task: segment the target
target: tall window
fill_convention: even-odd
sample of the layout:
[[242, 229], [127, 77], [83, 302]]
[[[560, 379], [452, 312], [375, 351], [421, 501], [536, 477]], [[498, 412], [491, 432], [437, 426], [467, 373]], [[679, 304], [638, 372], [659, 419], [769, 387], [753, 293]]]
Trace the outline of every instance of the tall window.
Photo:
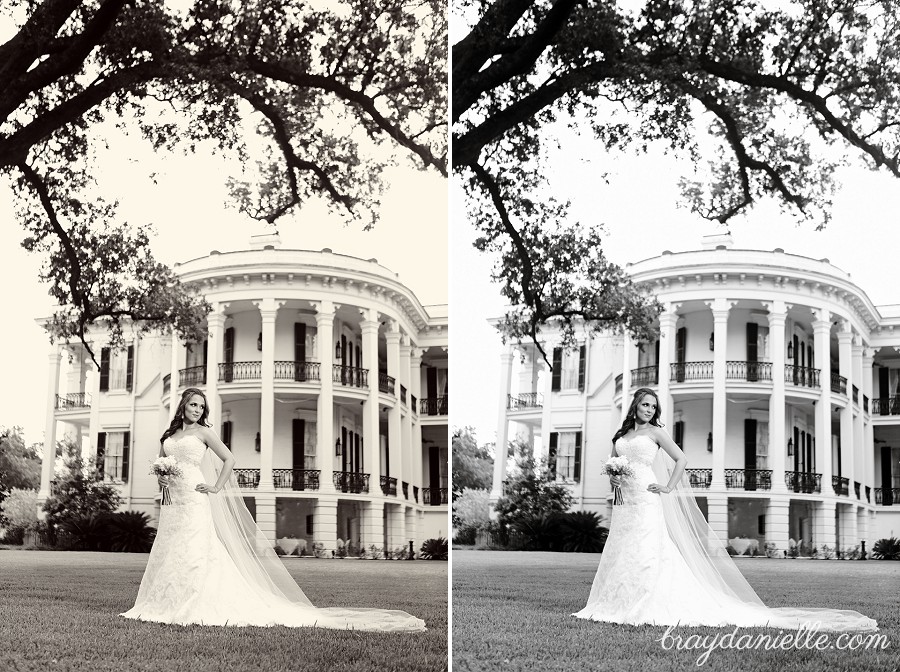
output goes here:
[[581, 460], [581, 432], [553, 432], [550, 438], [550, 456], [549, 463], [551, 474], [555, 474], [556, 482], [580, 482]]
[[100, 375], [100, 391], [119, 390], [131, 390], [133, 385], [134, 361], [134, 345], [129, 345], [125, 351], [114, 351], [109, 348], [101, 348]]
[[100, 432], [98, 436], [96, 462], [98, 479], [110, 482], [128, 482], [128, 473], [130, 432]]
[[576, 350], [571, 351], [564, 351], [562, 358], [562, 366], [561, 389], [566, 390], [579, 389], [579, 371], [580, 351]]

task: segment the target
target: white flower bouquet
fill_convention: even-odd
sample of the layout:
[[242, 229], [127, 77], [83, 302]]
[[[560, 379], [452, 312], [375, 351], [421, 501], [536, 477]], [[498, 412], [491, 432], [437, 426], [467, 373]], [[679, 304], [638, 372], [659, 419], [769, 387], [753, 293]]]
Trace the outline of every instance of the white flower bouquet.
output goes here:
[[[164, 457], [159, 457], [151, 463], [151, 469], [149, 473], [152, 475], [171, 477], [183, 477], [183, 472], [176, 458], [172, 456], [166, 456]], [[171, 497], [167, 486], [162, 486], [162, 497], [161, 504], [166, 505], [171, 504]]]
[[[602, 473], [612, 476], [627, 477], [634, 477], [634, 470], [627, 458], [623, 456], [610, 457], [602, 467]], [[620, 488], [616, 485], [613, 490], [614, 496], [613, 505], [620, 505], [624, 503]]]

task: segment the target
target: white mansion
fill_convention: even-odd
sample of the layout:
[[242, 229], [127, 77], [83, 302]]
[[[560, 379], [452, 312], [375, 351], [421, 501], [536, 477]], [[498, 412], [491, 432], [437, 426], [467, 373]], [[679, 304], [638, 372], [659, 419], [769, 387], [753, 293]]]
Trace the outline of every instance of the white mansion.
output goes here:
[[[446, 305], [423, 307], [414, 294], [374, 259], [365, 260], [334, 253], [283, 249], [276, 234], [254, 237], [249, 250], [227, 253], [214, 252], [174, 267], [184, 284], [198, 288], [213, 307], [207, 318], [208, 341], [186, 345], [173, 336], [147, 336], [129, 343], [126, 351], [109, 351], [101, 333], [90, 338], [101, 364], [98, 372], [80, 344], [62, 344], [51, 348], [45, 440], [50, 446], [67, 434], [95, 456], [101, 476], [119, 487], [125, 508], [158, 517], [159, 487], [148, 471], [159, 450], [159, 437], [169, 423], [185, 387], [201, 387], [209, 398], [211, 423], [236, 457], [236, 478], [261, 529], [271, 539], [292, 537], [333, 550], [340, 539], [394, 550], [448, 533], [448, 338]], [[53, 460], [45, 458], [39, 500], [43, 502], [52, 488]]]
[[[733, 249], [728, 234], [706, 237], [702, 251], [667, 253], [627, 266], [634, 281], [651, 286], [665, 310], [659, 315], [660, 340], [640, 348], [626, 335], [583, 336], [576, 350], [563, 351], [551, 326], [543, 331], [543, 345], [554, 362], [549, 368], [532, 343], [506, 346], [502, 355], [498, 446], [518, 433], [534, 440], [536, 454], [547, 458], [559, 481], [569, 484], [579, 509], [606, 513], [610, 495], [608, 478], [599, 473], [636, 388], [647, 386], [659, 392], [664, 426], [686, 453], [688, 478], [712, 527], [721, 538], [729, 538], [737, 549], [773, 542], [779, 550], [788, 550], [790, 538], [813, 546], [849, 549], [865, 540], [867, 552], [875, 540], [900, 533], [900, 306], [874, 306], [848, 275], [824, 259], [812, 259], [783, 252]], [[497, 460], [491, 499], [501, 496], [506, 462]]]

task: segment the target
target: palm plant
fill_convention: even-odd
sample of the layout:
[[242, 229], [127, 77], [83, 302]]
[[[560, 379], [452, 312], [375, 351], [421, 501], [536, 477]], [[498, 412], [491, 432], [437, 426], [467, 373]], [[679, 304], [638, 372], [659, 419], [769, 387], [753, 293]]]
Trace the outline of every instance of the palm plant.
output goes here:
[[107, 516], [108, 542], [109, 550], [116, 552], [126, 552], [133, 553], [150, 552], [156, 531], [149, 523], [149, 516], [145, 513], [134, 511], [124, 511]]

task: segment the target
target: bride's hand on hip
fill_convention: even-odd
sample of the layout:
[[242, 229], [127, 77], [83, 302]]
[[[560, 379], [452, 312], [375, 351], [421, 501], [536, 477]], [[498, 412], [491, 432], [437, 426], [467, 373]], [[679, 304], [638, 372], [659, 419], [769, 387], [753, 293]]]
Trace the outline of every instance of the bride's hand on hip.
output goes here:
[[665, 486], [655, 483], [653, 483], [648, 486], [648, 491], [653, 492], [659, 494], [670, 493], [671, 489], [667, 486]]
[[199, 483], [195, 488], [196, 491], [205, 493], [210, 494], [214, 494], [219, 492], [219, 488], [215, 486], [211, 486], [205, 483]]

